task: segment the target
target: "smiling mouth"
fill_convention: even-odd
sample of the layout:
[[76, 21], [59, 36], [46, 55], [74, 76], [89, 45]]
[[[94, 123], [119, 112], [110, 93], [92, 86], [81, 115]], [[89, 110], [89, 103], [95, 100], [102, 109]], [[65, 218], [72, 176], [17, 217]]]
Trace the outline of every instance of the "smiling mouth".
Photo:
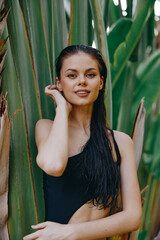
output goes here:
[[77, 94], [75, 95], [82, 96], [88, 96], [90, 93], [90, 91], [86, 90], [81, 90], [74, 92]]

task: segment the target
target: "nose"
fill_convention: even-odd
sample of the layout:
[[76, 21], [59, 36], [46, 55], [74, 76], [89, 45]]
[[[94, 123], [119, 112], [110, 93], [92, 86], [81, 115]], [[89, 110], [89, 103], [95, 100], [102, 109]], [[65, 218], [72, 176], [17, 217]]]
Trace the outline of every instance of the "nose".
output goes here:
[[84, 75], [80, 75], [78, 79], [78, 84], [81, 85], [86, 85], [86, 79]]

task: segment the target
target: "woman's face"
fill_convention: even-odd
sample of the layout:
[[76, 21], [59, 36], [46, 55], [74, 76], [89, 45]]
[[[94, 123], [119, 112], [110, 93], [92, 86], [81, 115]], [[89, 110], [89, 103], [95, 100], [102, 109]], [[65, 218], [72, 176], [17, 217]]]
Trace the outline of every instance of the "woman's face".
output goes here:
[[103, 86], [103, 77], [100, 77], [98, 62], [88, 54], [81, 52], [80, 52], [70, 56], [63, 60], [63, 62], [60, 74], [60, 79], [57, 79], [57, 85], [59, 89], [59, 90], [63, 91], [64, 95], [69, 102], [74, 105], [83, 106], [93, 104], [93, 102], [97, 99], [99, 92], [99, 90], [101, 90]]

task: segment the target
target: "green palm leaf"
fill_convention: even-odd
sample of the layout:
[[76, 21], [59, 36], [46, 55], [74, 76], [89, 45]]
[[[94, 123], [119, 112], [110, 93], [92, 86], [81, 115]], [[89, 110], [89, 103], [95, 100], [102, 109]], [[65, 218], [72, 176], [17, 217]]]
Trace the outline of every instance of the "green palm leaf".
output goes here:
[[[160, 86], [159, 82], [160, 70], [160, 50], [158, 50], [153, 53], [145, 60], [141, 63], [137, 69], [134, 95], [133, 108], [133, 114], [135, 114], [135, 110], [137, 107], [138, 102], [139, 102], [142, 97], [145, 97], [145, 103], [144, 105], [146, 109], [146, 115], [148, 116], [151, 111], [152, 105], [158, 98], [160, 95]], [[132, 118], [133, 120], [133, 116], [132, 114]]]
[[111, 81], [110, 62], [109, 57], [108, 46], [107, 42], [105, 29], [104, 25], [103, 18], [101, 11], [101, 7], [99, 1], [95, 0], [90, 0], [90, 4], [94, 21], [94, 25], [96, 38], [97, 42], [97, 48], [102, 52], [107, 65], [108, 73], [106, 85], [106, 95], [105, 99], [108, 116], [110, 127], [112, 127], [112, 92]]
[[77, 45], [81, 44], [88, 45], [92, 45], [92, 22], [90, 16], [90, 8], [88, 0], [84, 1], [78, 0], [71, 0], [71, 7], [70, 26], [69, 37], [68, 41], [68, 45]]
[[[10, 80], [10, 81], [3, 82], [3, 86], [9, 91], [8, 100], [10, 112], [14, 112], [17, 108], [18, 109], [22, 110], [13, 118], [11, 126], [12, 131], [11, 134], [10, 159], [10, 163], [9, 200], [9, 220], [8, 225], [11, 239], [22, 239], [22, 237], [30, 231], [30, 225], [34, 222], [35, 224], [38, 220], [43, 218], [43, 209], [42, 204], [43, 196], [42, 189], [35, 189], [35, 184], [39, 185], [42, 180], [41, 172], [40, 171], [35, 164], [36, 148], [33, 136], [32, 139], [32, 154], [29, 147], [29, 137], [26, 119], [26, 114], [23, 101], [21, 95], [21, 91], [19, 87], [17, 76], [12, 57], [9, 42], [7, 44], [8, 54], [6, 60], [6, 70], [4, 73], [4, 78]], [[36, 181], [33, 180], [33, 169], [34, 168], [35, 172], [34, 176]], [[32, 130], [34, 134], [34, 126], [32, 126]], [[38, 215], [38, 208], [40, 213], [38, 217]], [[29, 205], [29, 210], [28, 207], [28, 203]]]
[[158, 180], [160, 180], [160, 126], [160, 114], [152, 123], [149, 129], [147, 140], [145, 142], [143, 157], [144, 162], [148, 169], [148, 170], [152, 176]]
[[53, 82], [55, 85], [55, 79], [56, 75], [55, 70], [55, 61], [59, 54], [62, 49], [67, 46], [67, 29], [65, 12], [63, 0], [57, 1], [52, 0], [50, 1], [45, 1], [41, 0], [41, 10], [42, 12], [45, 30], [47, 40], [47, 44], [51, 66], [52, 72]]
[[152, 12], [155, 0], [146, 0], [143, 6], [137, 14], [130, 29], [130, 30], [127, 35], [124, 42], [122, 42], [116, 50], [114, 54], [114, 60], [112, 64], [111, 65], [111, 73], [113, 85], [114, 88], [114, 86], [125, 66], [131, 55], [139, 40], [141, 35], [150, 15]]

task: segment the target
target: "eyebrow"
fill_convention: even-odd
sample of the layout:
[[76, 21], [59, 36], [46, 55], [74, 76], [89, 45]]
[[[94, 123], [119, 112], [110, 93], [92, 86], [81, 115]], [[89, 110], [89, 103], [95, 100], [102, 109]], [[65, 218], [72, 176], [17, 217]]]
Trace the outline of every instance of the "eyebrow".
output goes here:
[[77, 72], [77, 70], [75, 69], [68, 69], [64, 72], [70, 71]]
[[[77, 70], [76, 69], [72, 69], [70, 68], [66, 70], [66, 72], [69, 71], [77, 72]], [[90, 68], [85, 70], [87, 71], [85, 72], [92, 70], [98, 70], [94, 68]]]

